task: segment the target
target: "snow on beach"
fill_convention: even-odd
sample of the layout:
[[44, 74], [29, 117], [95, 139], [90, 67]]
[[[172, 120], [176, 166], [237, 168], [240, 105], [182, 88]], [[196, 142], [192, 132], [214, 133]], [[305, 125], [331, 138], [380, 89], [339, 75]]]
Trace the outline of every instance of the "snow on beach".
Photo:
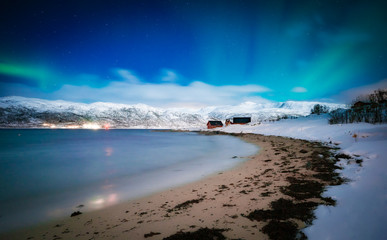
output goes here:
[[346, 160], [340, 163], [345, 167], [341, 174], [353, 181], [344, 185], [329, 188], [325, 194], [336, 199], [338, 203], [336, 207], [320, 206], [316, 211], [316, 219], [311, 226], [304, 230], [309, 239], [383, 239], [387, 233], [385, 226], [387, 219], [387, 178], [387, 125], [362, 123], [329, 125], [327, 115], [311, 115], [311, 116], [294, 119], [290, 119], [273, 122], [264, 122], [260, 124], [242, 125], [231, 125], [220, 130], [231, 133], [251, 133], [280, 136], [330, 143], [339, 147], [341, 152], [354, 156], [360, 156], [364, 161], [361, 167], [357, 165], [347, 165]]

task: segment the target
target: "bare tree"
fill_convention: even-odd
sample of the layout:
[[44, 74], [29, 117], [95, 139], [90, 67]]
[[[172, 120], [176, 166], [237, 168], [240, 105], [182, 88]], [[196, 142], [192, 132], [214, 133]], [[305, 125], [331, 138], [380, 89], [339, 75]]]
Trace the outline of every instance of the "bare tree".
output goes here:
[[[350, 109], [339, 109], [334, 111], [330, 113], [329, 124], [348, 123], [358, 122], [377, 123], [383, 123], [387, 122], [387, 89], [379, 89], [368, 95], [362, 95], [357, 97], [353, 103]], [[357, 104], [360, 102], [362, 104]]]

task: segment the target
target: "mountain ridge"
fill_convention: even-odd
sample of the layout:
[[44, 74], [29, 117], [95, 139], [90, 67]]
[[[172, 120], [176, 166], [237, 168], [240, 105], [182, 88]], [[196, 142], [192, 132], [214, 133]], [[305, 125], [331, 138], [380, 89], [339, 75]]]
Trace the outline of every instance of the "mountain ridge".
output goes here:
[[345, 108], [345, 105], [328, 103], [299, 101], [273, 102], [258, 103], [254, 102], [244, 102], [238, 105], [213, 106], [201, 108], [197, 110], [178, 108], [160, 108], [154, 107], [144, 104], [128, 104], [101, 102], [89, 103], [81, 103], [58, 100], [47, 100], [35, 98], [28, 98], [17, 96], [0, 97], [0, 127], [6, 128], [23, 127], [29, 128], [46, 127], [56, 127], [81, 126], [87, 124], [94, 124], [100, 126], [108, 125], [114, 128], [169, 128], [174, 129], [191, 127], [204, 127], [207, 121], [212, 119], [217, 120], [223, 120], [237, 116], [251, 116], [253, 122], [258, 122], [268, 120], [273, 120], [287, 116], [297, 117], [309, 115], [312, 107], [316, 104], [326, 105], [331, 110], [339, 108]]

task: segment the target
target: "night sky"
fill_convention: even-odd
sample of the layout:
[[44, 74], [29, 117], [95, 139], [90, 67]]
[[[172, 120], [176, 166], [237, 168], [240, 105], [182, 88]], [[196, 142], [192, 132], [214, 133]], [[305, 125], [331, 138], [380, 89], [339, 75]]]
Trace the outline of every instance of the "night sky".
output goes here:
[[197, 106], [227, 104], [236, 104], [247, 100], [254, 101], [317, 100], [343, 102], [349, 99], [340, 98], [340, 94], [351, 89], [367, 89], [371, 86], [387, 88], [387, 1], [367, 0], [332, 0], [210, 1], [178, 1], [111, 1], [63, 0], [37, 1], [1, 0], [0, 5], [0, 96], [19, 96], [87, 102], [104, 101], [123, 103], [142, 103], [158, 106]]

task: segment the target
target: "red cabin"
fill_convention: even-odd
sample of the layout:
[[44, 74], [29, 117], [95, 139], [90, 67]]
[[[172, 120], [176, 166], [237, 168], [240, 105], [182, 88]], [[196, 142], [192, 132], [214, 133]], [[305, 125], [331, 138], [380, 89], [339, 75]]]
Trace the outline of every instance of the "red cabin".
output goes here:
[[207, 126], [208, 129], [211, 129], [219, 127], [223, 127], [223, 123], [220, 121], [208, 121]]

